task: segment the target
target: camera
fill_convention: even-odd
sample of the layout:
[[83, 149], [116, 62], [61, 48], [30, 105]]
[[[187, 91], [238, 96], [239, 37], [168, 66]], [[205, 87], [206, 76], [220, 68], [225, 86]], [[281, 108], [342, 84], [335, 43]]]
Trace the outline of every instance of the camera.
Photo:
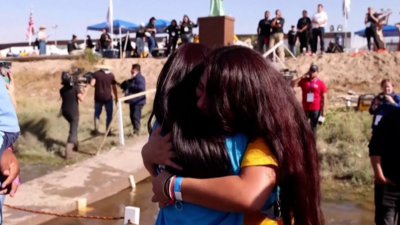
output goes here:
[[386, 101], [384, 100], [386, 99], [384, 94], [379, 94], [378, 96], [378, 100], [382, 101]]
[[87, 73], [82, 76], [82, 77], [78, 79], [78, 84], [81, 86], [88, 86], [86, 85], [90, 84], [91, 80], [93, 76], [93, 72], [87, 72]]
[[72, 70], [72, 73], [71, 73], [67, 71], [63, 71], [61, 75], [61, 81], [63, 85], [67, 85], [72, 86], [77, 85], [81, 86], [85, 86], [90, 83], [91, 80], [94, 73], [90, 72], [87, 73], [81, 77], [78, 76], [82, 73], [83, 69], [79, 68]]
[[12, 63], [13, 62], [7, 61], [0, 61], [0, 67], [6, 68], [7, 69], [11, 69]]

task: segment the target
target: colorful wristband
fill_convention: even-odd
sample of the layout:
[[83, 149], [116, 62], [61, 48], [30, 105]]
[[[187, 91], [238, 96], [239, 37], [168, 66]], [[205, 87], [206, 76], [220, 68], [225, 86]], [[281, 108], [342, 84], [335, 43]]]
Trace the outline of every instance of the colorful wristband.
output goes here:
[[183, 201], [182, 197], [181, 188], [182, 177], [176, 177], [174, 184], [174, 191], [175, 199], [178, 201]]
[[170, 196], [169, 203], [170, 205], [175, 203], [173, 202], [177, 199], [175, 199], [174, 189], [174, 185], [176, 177], [177, 176], [174, 176], [170, 178], [169, 186], [168, 191], [169, 189], [169, 198]]
[[17, 184], [18, 186], [22, 184], [21, 183], [19, 177], [19, 175], [13, 182]]

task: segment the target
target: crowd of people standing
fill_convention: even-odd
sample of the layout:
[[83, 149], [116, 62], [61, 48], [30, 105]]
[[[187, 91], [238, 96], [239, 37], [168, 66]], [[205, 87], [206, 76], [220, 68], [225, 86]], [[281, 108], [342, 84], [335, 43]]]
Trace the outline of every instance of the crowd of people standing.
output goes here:
[[[146, 25], [145, 23], [141, 23], [139, 28], [136, 32], [136, 49], [127, 48], [127, 52], [129, 51], [128, 57], [134, 55], [141, 58], [146, 57], [151, 57], [154, 50], [157, 46], [156, 35], [157, 34], [156, 19], [155, 17], [151, 17]], [[175, 51], [179, 40], [180, 40], [182, 44], [186, 43], [190, 43], [194, 41], [193, 27], [194, 28], [198, 27], [198, 24], [190, 20], [190, 18], [186, 15], [184, 15], [182, 20], [178, 24], [176, 20], [172, 20], [170, 25], [163, 30], [163, 32], [169, 34], [166, 43], [167, 47], [166, 51], [166, 55], [168, 55], [172, 52]], [[103, 29], [103, 33], [100, 38], [98, 45], [99, 53], [102, 54], [106, 50], [113, 48], [111, 38], [109, 34], [107, 29]], [[123, 42], [124, 46], [126, 41], [128, 46], [130, 41], [129, 35]], [[148, 53], [145, 53], [145, 45], [147, 41], [148, 47]]]
[[[304, 53], [311, 50], [312, 54], [317, 54], [318, 41], [319, 39], [320, 49], [320, 53], [323, 54], [325, 50], [325, 29], [328, 19], [327, 13], [323, 9], [323, 5], [319, 4], [317, 8], [317, 12], [310, 18], [307, 11], [303, 10], [301, 19], [299, 19], [296, 27], [293, 25], [291, 30], [288, 33], [288, 38], [289, 46], [293, 54], [296, 54], [295, 46], [298, 39], [300, 43], [300, 50]], [[270, 19], [270, 12], [266, 11], [263, 19], [259, 21], [257, 31], [258, 37], [257, 42], [258, 49], [261, 53], [271, 48], [277, 43], [284, 40], [284, 34], [283, 27], [285, 23], [285, 19], [282, 16], [280, 10], [276, 10], [274, 18]], [[284, 52], [282, 48], [278, 48], [277, 52], [280, 57], [284, 57]], [[267, 48], [264, 50], [265, 45]]]

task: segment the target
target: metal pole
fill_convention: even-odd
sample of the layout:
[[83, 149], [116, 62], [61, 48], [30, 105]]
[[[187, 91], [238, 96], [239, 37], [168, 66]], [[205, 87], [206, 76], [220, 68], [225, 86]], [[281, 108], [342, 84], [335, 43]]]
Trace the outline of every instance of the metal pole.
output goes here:
[[122, 106], [121, 101], [118, 101], [117, 106], [118, 104], [118, 119], [119, 135], [119, 139], [120, 145], [124, 146], [123, 145], [125, 144], [124, 139], [124, 134], [123, 119]]
[[54, 25], [52, 28], [54, 29], [54, 38], [55, 42], [54, 40], [55, 44], [54, 42], [56, 49], [57, 47], [57, 31], [58, 25]]
[[122, 55], [122, 40], [121, 27], [119, 27], [119, 41], [120, 45], [119, 43], [120, 49], [119, 48], [120, 55], [121, 60], [123, 58]]

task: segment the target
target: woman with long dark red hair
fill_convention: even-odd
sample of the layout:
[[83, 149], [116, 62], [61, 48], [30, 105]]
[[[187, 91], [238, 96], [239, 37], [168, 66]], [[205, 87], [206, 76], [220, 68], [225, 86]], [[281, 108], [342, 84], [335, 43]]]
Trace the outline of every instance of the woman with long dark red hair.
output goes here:
[[[154, 141], [150, 140], [143, 152], [157, 151], [156, 141], [161, 146], [168, 146], [161, 151], [172, 156], [177, 156], [176, 163], [183, 167], [182, 171], [172, 170], [164, 171], [153, 180], [154, 201], [159, 202], [161, 207], [169, 200], [163, 195], [173, 199], [227, 212], [245, 212], [244, 224], [277, 224], [283, 222], [284, 224], [317, 225], [324, 224], [320, 203], [320, 184], [318, 156], [312, 132], [302, 109], [282, 75], [260, 55], [253, 50], [236, 46], [217, 49], [207, 57], [205, 71], [199, 79], [196, 92], [197, 98], [197, 106], [201, 113], [195, 117], [184, 112], [186, 107], [182, 105], [179, 117], [182, 137], [190, 140], [176, 140], [176, 133], [172, 132], [172, 144], [168, 144], [170, 140], [153, 137]], [[239, 176], [233, 175], [229, 160], [235, 157], [226, 154], [227, 146], [217, 144], [238, 134], [244, 134], [248, 141], [247, 148], [244, 154]], [[264, 210], [265, 202], [279, 185], [280, 191], [277, 207], [271, 208], [280, 212], [283, 219], [268, 217], [268, 209]], [[161, 164], [174, 165], [170, 160], [153, 158], [149, 160], [150, 153], [143, 153], [146, 165], [149, 161]], [[185, 116], [202, 121], [193, 127], [189, 120], [183, 120]], [[173, 190], [169, 195], [165, 184]], [[208, 172], [209, 176], [198, 176]], [[174, 177], [169, 173], [179, 174]], [[198, 175], [190, 176], [189, 172]], [[172, 148], [176, 154], [170, 153]], [[275, 222], [270, 220], [279, 219]]]

